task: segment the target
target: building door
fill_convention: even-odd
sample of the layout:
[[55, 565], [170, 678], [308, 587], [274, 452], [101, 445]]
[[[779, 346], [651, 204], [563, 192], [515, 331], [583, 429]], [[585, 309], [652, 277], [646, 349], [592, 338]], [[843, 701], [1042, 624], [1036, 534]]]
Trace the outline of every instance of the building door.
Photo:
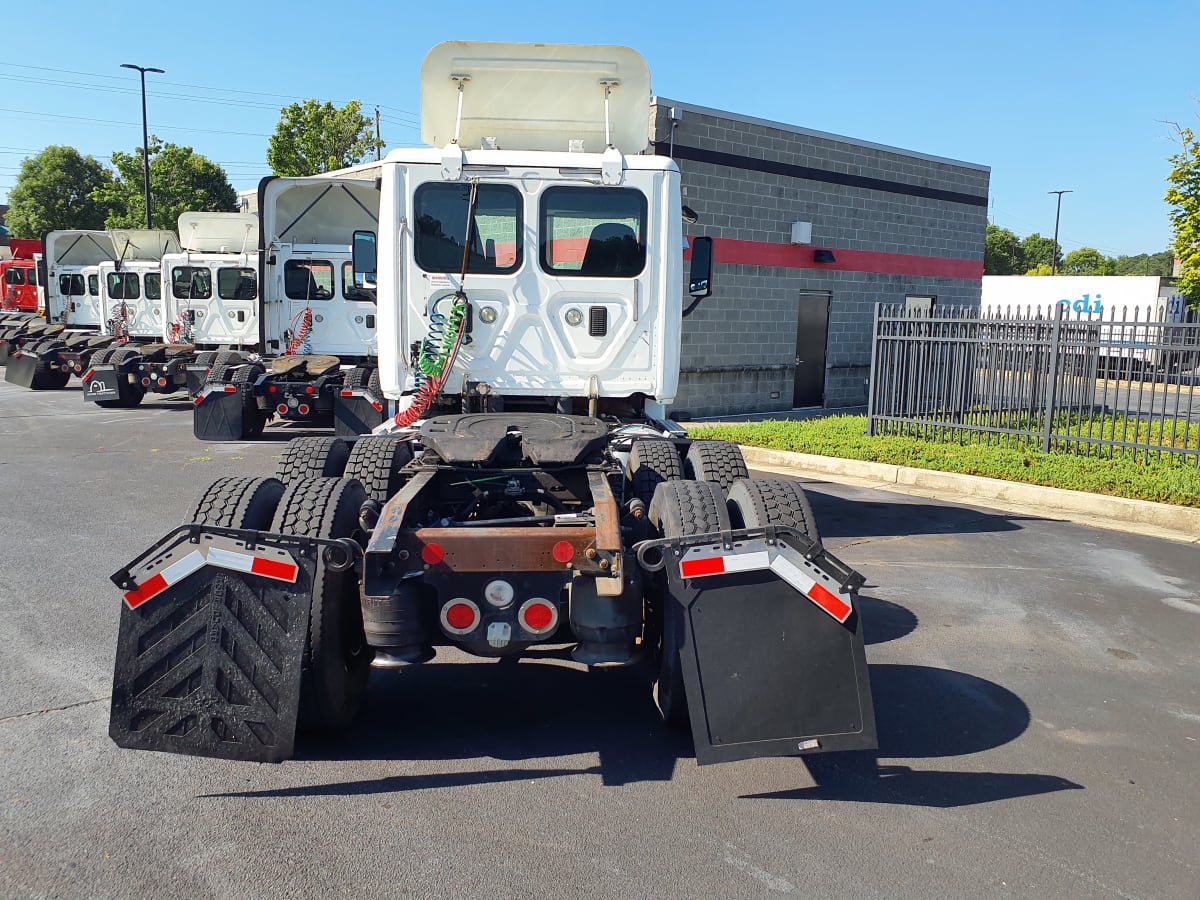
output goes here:
[[826, 352], [831, 294], [827, 292], [806, 292], [800, 294], [796, 342], [793, 408], [823, 406], [826, 364]]

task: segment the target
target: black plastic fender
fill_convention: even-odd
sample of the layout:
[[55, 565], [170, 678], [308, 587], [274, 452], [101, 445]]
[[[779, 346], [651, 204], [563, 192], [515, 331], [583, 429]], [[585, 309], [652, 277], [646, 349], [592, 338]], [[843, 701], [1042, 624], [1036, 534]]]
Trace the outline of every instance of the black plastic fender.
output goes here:
[[200, 389], [193, 401], [193, 432], [197, 439], [208, 441], [241, 441], [244, 437], [244, 401], [240, 390], [237, 386], [208, 383]]

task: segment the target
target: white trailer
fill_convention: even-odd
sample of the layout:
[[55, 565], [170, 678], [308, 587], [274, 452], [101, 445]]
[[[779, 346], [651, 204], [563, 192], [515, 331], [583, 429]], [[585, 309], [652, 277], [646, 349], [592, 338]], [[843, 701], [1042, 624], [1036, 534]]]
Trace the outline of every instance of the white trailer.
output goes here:
[[981, 306], [985, 316], [1029, 319], [1061, 317], [1064, 321], [1092, 323], [1097, 327], [1085, 339], [1080, 351], [1093, 348], [1116, 369], [1124, 359], [1126, 367], [1169, 369], [1180, 358], [1174, 347], [1175, 331], [1170, 327], [1184, 322], [1188, 313], [1185, 299], [1175, 286], [1173, 279], [1151, 276], [983, 276]]

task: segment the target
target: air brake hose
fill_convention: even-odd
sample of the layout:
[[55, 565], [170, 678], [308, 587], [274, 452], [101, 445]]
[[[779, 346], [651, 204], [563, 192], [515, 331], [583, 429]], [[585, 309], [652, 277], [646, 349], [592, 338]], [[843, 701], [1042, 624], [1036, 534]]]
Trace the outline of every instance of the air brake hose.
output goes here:
[[455, 293], [449, 314], [443, 318], [440, 313], [431, 310], [429, 332], [420, 349], [415, 377], [417, 385], [410, 404], [405, 410], [397, 413], [394, 419], [396, 426], [403, 427], [414, 424], [425, 416], [448, 379], [463, 341], [469, 298], [463, 289], [470, 259], [470, 249], [474, 233], [474, 221], [478, 190], [478, 179], [471, 179], [459, 287]]

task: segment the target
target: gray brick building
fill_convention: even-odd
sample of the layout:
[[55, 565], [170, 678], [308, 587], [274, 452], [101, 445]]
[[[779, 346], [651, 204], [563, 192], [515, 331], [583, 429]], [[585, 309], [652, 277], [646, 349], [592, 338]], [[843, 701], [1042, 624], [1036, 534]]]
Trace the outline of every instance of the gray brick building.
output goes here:
[[865, 404], [871, 352], [872, 315], [875, 303], [980, 304], [990, 168], [700, 107], [659, 97], [651, 101], [652, 152], [673, 156], [681, 169], [685, 203], [701, 215], [686, 233], [714, 237], [714, 293], [684, 320], [680, 390], [672, 411], [693, 417], [820, 406], [831, 409]]

